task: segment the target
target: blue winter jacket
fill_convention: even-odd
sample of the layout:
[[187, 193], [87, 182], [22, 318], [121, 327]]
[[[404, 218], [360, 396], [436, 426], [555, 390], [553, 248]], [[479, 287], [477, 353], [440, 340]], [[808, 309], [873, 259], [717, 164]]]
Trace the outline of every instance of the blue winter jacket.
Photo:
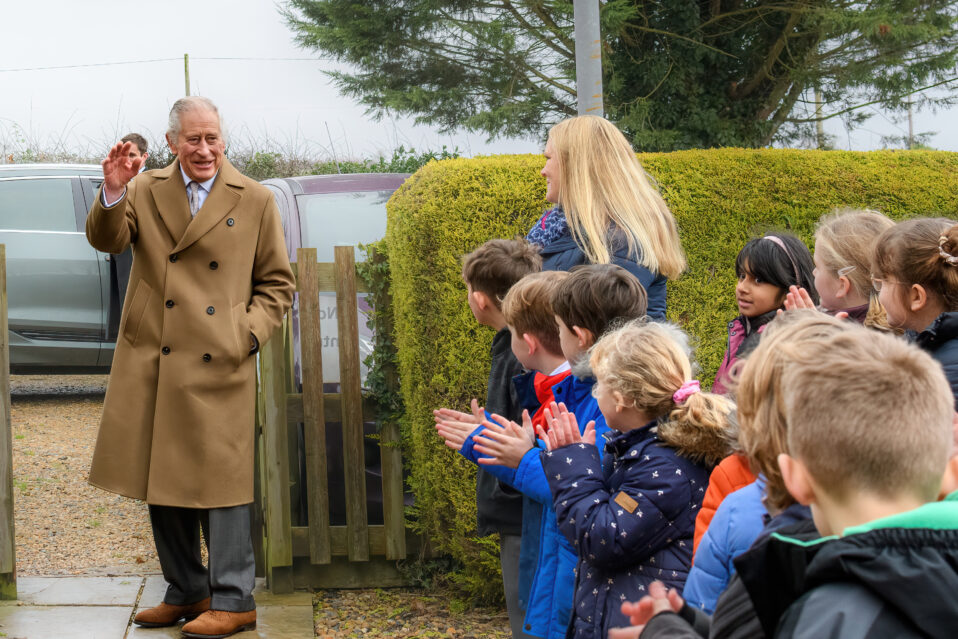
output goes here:
[[[565, 637], [571, 615], [577, 555], [570, 542], [559, 531], [550, 488], [543, 469], [541, 456], [542, 448], [534, 447], [522, 459], [517, 469], [500, 466], [483, 466], [486, 470], [521, 492], [542, 509], [523, 508], [523, 537], [520, 555], [520, 583], [531, 581], [524, 623], [525, 634], [548, 639], [561, 639]], [[563, 402], [576, 417], [582, 431], [589, 422], [594, 420], [597, 436], [601, 437], [609, 430], [598, 408], [597, 401], [591, 394], [594, 378], [577, 378], [571, 375], [552, 388], [556, 402]], [[480, 434], [483, 428], [479, 426], [465, 442], [460, 452], [467, 458], [475, 462], [480, 455], [474, 449], [473, 435]], [[528, 528], [533, 528], [536, 534], [526, 537]], [[533, 551], [537, 554], [535, 562], [530, 561]], [[526, 543], [538, 539], [538, 544]]]
[[700, 543], [682, 595], [688, 605], [702, 609], [709, 615], [713, 614], [717, 600], [728, 584], [735, 571], [733, 559], [749, 549], [764, 528], [768, 512], [762, 501], [765, 490], [765, 479], [760, 476], [758, 480], [730, 494], [722, 501]]
[[917, 345], [928, 353], [941, 364], [955, 397], [955, 405], [958, 410], [958, 312], [947, 312], [940, 315], [920, 334], [912, 335]]
[[645, 427], [609, 437], [602, 460], [597, 445], [575, 444], [543, 454], [543, 464], [553, 493], [560, 530], [576, 546], [579, 556], [572, 622], [567, 637], [606, 639], [609, 628], [630, 625], [620, 609], [622, 602], [640, 600], [653, 580], [661, 580], [666, 586], [681, 589], [691, 564], [694, 524], [708, 481], [708, 469], [680, 456], [657, 437], [653, 422]]
[[[628, 252], [628, 247], [623, 240], [614, 242], [612, 263], [624, 268], [637, 277], [647, 293], [648, 299], [647, 316], [657, 319], [664, 319], [666, 310], [666, 286], [667, 278], [651, 271], [637, 263], [636, 256]], [[584, 251], [576, 242], [568, 228], [565, 233], [540, 250], [543, 261], [543, 270], [567, 271], [575, 266], [589, 263]]]

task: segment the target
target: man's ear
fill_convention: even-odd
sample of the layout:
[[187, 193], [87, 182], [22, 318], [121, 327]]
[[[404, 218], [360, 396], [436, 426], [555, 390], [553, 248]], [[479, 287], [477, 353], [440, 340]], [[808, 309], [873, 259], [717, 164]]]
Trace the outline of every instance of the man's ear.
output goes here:
[[170, 150], [173, 155], [177, 155], [177, 149], [175, 141], [171, 137], [168, 132], [165, 136], [168, 146]]
[[912, 312], [919, 312], [925, 307], [928, 301], [928, 297], [927, 292], [924, 287], [919, 284], [913, 284], [908, 290], [908, 306]]
[[578, 342], [578, 346], [583, 349], [588, 349], [595, 343], [596, 339], [592, 331], [578, 326], [572, 326], [572, 332], [576, 335]]
[[802, 461], [782, 452], [777, 459], [786, 489], [798, 503], [807, 506], [811, 505], [815, 500], [815, 492], [808, 472]]
[[534, 336], [528, 333], [523, 333], [522, 338], [527, 346], [530, 355], [534, 355], [537, 351], [540, 345], [539, 340]]

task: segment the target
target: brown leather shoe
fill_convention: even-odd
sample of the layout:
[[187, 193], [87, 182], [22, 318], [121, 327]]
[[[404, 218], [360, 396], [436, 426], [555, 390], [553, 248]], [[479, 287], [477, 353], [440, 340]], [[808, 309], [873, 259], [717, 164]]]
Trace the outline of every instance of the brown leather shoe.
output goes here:
[[177, 624], [181, 619], [192, 620], [209, 609], [211, 599], [208, 597], [196, 603], [185, 605], [174, 605], [162, 603], [157, 606], [139, 612], [134, 618], [134, 623], [143, 627], [167, 627]]
[[256, 629], [256, 610], [241, 612], [220, 611], [211, 609], [202, 614], [194, 620], [184, 625], [181, 630], [184, 636], [194, 639], [222, 639], [242, 631]]

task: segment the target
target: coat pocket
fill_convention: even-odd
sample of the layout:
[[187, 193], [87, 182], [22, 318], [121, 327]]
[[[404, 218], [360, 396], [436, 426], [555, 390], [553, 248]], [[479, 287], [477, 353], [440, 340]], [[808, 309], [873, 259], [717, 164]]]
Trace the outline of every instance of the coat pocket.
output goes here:
[[249, 322], [247, 316], [246, 303], [240, 303], [231, 308], [231, 313], [234, 330], [234, 340], [236, 344], [236, 362], [237, 366], [241, 365], [249, 356], [251, 348]]
[[124, 326], [122, 331], [124, 338], [132, 344], [135, 344], [143, 317], [148, 306], [149, 301], [152, 295], [152, 289], [145, 280], [140, 279], [137, 284], [125, 318]]

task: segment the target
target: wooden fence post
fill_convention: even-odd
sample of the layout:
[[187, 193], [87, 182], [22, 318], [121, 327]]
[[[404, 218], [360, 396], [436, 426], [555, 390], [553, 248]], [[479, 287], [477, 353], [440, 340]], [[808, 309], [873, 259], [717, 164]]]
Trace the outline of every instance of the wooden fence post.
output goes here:
[[12, 468], [12, 431], [10, 401], [10, 374], [7, 289], [6, 282], [6, 260], [5, 245], [0, 244], [0, 339], [2, 343], [0, 347], [0, 405], [0, 516], [3, 520], [0, 524], [0, 599], [16, 600], [17, 596], [16, 578], [15, 537]]
[[266, 573], [270, 588], [275, 593], [287, 593], [293, 591], [292, 572], [292, 543], [290, 501], [288, 432], [286, 410], [286, 368], [284, 330], [281, 325], [263, 346], [260, 355], [261, 377], [264, 417], [264, 446], [263, 453], [266, 476], [266, 508], [265, 517], [267, 542], [266, 563]]
[[342, 393], [342, 424], [347, 525], [347, 546], [349, 561], [369, 561], [369, 541], [365, 473], [363, 412], [359, 363], [358, 311], [354, 246], [335, 246], [336, 288], [340, 374]]
[[322, 339], [320, 327], [319, 290], [317, 255], [316, 248], [299, 248], [297, 252], [300, 328], [303, 415], [307, 486], [307, 500], [310, 561], [315, 564], [327, 564], [331, 562], [331, 539], [329, 513], [325, 411], [322, 359]]

